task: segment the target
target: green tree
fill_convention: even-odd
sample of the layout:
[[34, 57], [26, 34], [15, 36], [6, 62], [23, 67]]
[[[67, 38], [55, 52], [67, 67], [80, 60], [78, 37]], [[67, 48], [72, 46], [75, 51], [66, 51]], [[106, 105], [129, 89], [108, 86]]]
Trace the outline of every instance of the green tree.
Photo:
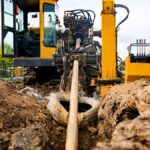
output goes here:
[[[6, 78], [10, 77], [10, 72], [9, 68], [13, 65], [13, 59], [11, 58], [3, 58], [2, 55], [2, 47], [0, 47], [0, 74], [1, 78]], [[7, 46], [6, 44], [7, 48], [9, 48], [8, 44]]]
[[2, 57], [2, 47], [0, 45], [0, 57]]
[[[4, 65], [11, 66], [13, 63], [13, 59], [11, 58], [3, 58], [2, 55], [2, 48], [0, 45], [0, 65]], [[4, 48], [5, 47], [7, 51], [12, 51], [12, 49], [10, 45], [6, 44], [5, 44]]]
[[13, 48], [10, 46], [12, 45], [6, 44], [4, 46], [4, 53], [10, 55], [11, 55], [15, 52], [13, 52]]
[[123, 71], [125, 70], [125, 61], [123, 61], [120, 65], [120, 70]]

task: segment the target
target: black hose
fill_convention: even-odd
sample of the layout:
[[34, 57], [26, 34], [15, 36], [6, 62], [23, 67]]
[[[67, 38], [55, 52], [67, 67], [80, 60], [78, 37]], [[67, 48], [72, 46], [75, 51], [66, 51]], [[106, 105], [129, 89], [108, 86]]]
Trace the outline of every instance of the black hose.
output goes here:
[[[116, 28], [116, 59], [117, 59], [117, 55], [119, 54], [117, 54], [118, 48], [117, 49], [118, 41], [118, 35], [117, 34], [119, 26], [122, 24], [128, 19], [130, 11], [128, 7], [122, 4], [115, 4], [115, 7], [118, 8], [122, 8], [126, 10], [127, 12], [127, 14], [123, 20], [119, 23], [118, 24]], [[117, 64], [116, 69], [117, 71], [119, 67], [117, 62]], [[119, 62], [118, 61], [118, 60], [115, 61]]]
[[128, 19], [130, 11], [128, 7], [124, 5], [120, 4], [115, 4], [115, 7], [118, 8], [122, 8], [126, 10], [127, 12], [127, 14], [125, 18], [117, 25], [116, 30], [117, 31], [120, 25], [126, 21]]
[[[73, 21], [83, 23], [90, 23], [88, 22], [93, 23], [94, 23], [96, 17], [96, 13], [95, 15], [94, 11], [90, 10], [76, 9], [77, 10], [65, 11], [66, 16], [65, 19], [66, 19], [65, 22], [69, 22], [68, 21], [70, 22], [70, 20]], [[92, 15], [93, 13], [93, 17]]]

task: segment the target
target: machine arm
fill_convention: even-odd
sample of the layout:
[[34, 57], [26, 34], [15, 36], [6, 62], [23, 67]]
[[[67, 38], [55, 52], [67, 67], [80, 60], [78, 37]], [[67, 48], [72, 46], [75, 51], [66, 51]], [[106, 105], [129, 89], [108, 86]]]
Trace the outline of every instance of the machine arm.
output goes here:
[[[117, 61], [116, 54], [116, 24], [115, 9], [114, 0], [102, 0], [102, 6], [103, 6], [101, 14], [102, 18], [102, 76], [101, 80], [104, 82], [108, 83], [108, 81], [112, 81], [117, 79], [117, 72], [116, 68], [117, 64], [116, 59]], [[106, 85], [102, 85], [101, 90], [101, 95], [104, 96], [107, 92], [109, 85], [110, 84], [104, 84]]]
[[[102, 18], [102, 58], [102, 75], [99, 83], [103, 86], [101, 86], [101, 95], [104, 96], [107, 92], [110, 85], [121, 82], [122, 81], [118, 78], [117, 71], [117, 34], [117, 30], [120, 25], [126, 21], [129, 15], [129, 8], [121, 4], [116, 4], [115, 5], [114, 0], [102, 0], [102, 6], [103, 6], [101, 14]], [[116, 26], [116, 13], [115, 8], [119, 8], [117, 7], [125, 9], [127, 12], [127, 14], [125, 18]], [[104, 83], [105, 84], [102, 84], [100, 83]]]

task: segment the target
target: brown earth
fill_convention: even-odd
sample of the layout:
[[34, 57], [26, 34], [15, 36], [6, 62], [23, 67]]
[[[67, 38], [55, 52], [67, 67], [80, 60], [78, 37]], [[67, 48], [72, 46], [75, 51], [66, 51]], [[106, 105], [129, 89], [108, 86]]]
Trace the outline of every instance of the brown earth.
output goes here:
[[106, 143], [98, 142], [97, 144], [97, 148], [94, 150], [115, 150], [119, 149], [124, 150], [149, 150], [150, 148], [150, 110], [143, 113], [143, 114], [132, 120], [126, 121], [125, 121], [117, 125], [112, 135], [112, 138], [110, 143]]
[[11, 88], [18, 91], [28, 86], [35, 89], [38, 93], [44, 96], [46, 96], [50, 94], [50, 92], [54, 92], [59, 90], [59, 84], [57, 83], [53, 84], [55, 83], [52, 84], [51, 82], [46, 82], [42, 84], [38, 83], [35, 82], [35, 81], [31, 83], [30, 82], [28, 83], [29, 82], [26, 83], [21, 80], [17, 78], [12, 81], [8, 81], [7, 83], [9, 87], [10, 88]]
[[[83, 127], [79, 129], [79, 150], [89, 150], [96, 146], [95, 150], [115, 150], [119, 149], [128, 150], [146, 150], [150, 149], [150, 83], [150, 79], [141, 79], [141, 80], [128, 84], [117, 85], [111, 88], [107, 95], [103, 99], [98, 114], [98, 121], [92, 123], [87, 126]], [[6, 150], [4, 149], [15, 150], [63, 150], [65, 146], [66, 127], [64, 127], [55, 122], [50, 114], [47, 109], [48, 101], [44, 100], [39, 101], [33, 97], [27, 96], [18, 92], [18, 91], [26, 86], [20, 82], [12, 82], [0, 81], [0, 150]], [[50, 85], [50, 82], [43, 85], [32, 85], [33, 88], [38, 90], [41, 95], [47, 95], [51, 92], [56, 91], [60, 88], [59, 87]]]
[[150, 94], [150, 79], [142, 79], [129, 84], [117, 85], [111, 88], [109, 92], [103, 100], [102, 104], [99, 110], [99, 126], [98, 124], [99, 131], [99, 135], [101, 138], [97, 144], [97, 146], [95, 150], [115, 150], [119, 149], [124, 150], [142, 150], [140, 149], [146, 150], [150, 149]]
[[[47, 105], [48, 101], [44, 100], [45, 101], [39, 101], [32, 97], [27, 96], [19, 93], [15, 90], [21, 85], [15, 87], [15, 83], [3, 81], [0, 81], [0, 150], [8, 150], [6, 149], [13, 150], [63, 150], [65, 146], [65, 142], [66, 128], [60, 125], [53, 120], [47, 109]], [[86, 128], [79, 129], [79, 149], [86, 150], [91, 149], [92, 146], [95, 145], [97, 137], [96, 123], [92, 123]], [[42, 92], [44, 90], [41, 90], [41, 94]], [[22, 84], [20, 88], [24, 86], [22, 86]], [[49, 92], [51, 92], [50, 90], [49, 88]]]

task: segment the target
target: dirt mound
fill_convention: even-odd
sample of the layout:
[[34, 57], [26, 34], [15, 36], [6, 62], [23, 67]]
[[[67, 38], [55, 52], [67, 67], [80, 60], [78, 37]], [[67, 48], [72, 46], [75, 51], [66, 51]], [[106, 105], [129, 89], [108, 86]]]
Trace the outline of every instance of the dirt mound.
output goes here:
[[145, 112], [141, 115], [133, 120], [127, 121], [121, 123], [116, 127], [114, 133], [113, 131], [112, 139], [110, 144], [100, 143], [97, 144], [97, 147], [99, 147], [95, 150], [99, 149], [108, 150], [106, 149], [112, 150], [116, 149], [131, 150], [135, 150], [133, 149], [140, 150], [146, 150], [150, 149], [150, 110], [146, 112]]
[[[103, 100], [102, 104], [99, 110], [99, 134], [102, 138], [100, 139], [103, 141], [110, 141], [111, 137], [112, 139], [112, 134], [117, 124], [126, 120], [131, 120], [135, 118], [140, 114], [141, 114], [142, 109], [146, 109], [147, 104], [149, 96], [147, 96], [148, 94], [148, 87], [150, 84], [150, 80], [148, 79], [142, 79], [133, 83], [127, 84], [117, 85], [111, 88], [111, 89], [104, 99]], [[141, 102], [144, 106], [145, 103], [145, 107], [143, 108], [141, 108]], [[147, 99], [144, 98], [147, 97]]]
[[[65, 149], [65, 142], [66, 128], [60, 125], [54, 121], [49, 112], [47, 108], [48, 101], [44, 100], [45, 101], [39, 101], [33, 97], [22, 94], [16, 90], [18, 88], [20, 91], [20, 84], [22, 88], [25, 87], [21, 84], [11, 82], [0, 81], [0, 150], [8, 150], [6, 149], [13, 150], [19, 149], [26, 150], [30, 149], [53, 150], [61, 150]], [[85, 128], [79, 129], [79, 145], [80, 145], [79, 149], [86, 150], [91, 148], [97, 141], [97, 135], [98, 133], [96, 129], [97, 123], [89, 124], [89, 127]], [[49, 85], [46, 85], [41, 89], [41, 93], [44, 92], [44, 88]], [[45, 93], [53, 91], [53, 89], [50, 90]], [[40, 85], [39, 88], [40, 90]]]
[[[107, 95], [104, 99], [102, 103], [102, 105], [99, 110], [99, 126], [98, 124], [99, 132], [99, 136], [101, 137], [100, 142], [106, 142], [106, 144], [104, 143], [98, 143], [97, 149], [105, 149], [103, 150], [112, 149], [140, 149], [145, 146], [146, 148], [147, 144], [150, 138], [147, 133], [146, 135], [144, 132], [150, 133], [150, 127], [149, 129], [148, 124], [150, 124], [150, 117], [148, 117], [147, 112], [145, 115], [145, 113], [148, 109], [150, 112], [150, 79], [142, 79], [140, 80], [129, 84], [117, 85], [111, 88], [110, 92]], [[148, 148], [150, 148], [150, 145], [148, 145]]]
[[[14, 90], [7, 85], [7, 82], [0, 81], [0, 149], [8, 149], [8, 146], [11, 145], [10, 143], [15, 143], [15, 147], [9, 146], [11, 147], [10, 149], [15, 149], [16, 146], [17, 147], [21, 147], [18, 145], [22, 145], [21, 149], [28, 149], [26, 148], [26, 144], [25, 142], [23, 146], [21, 143], [22, 143], [23, 139], [15, 137], [20, 140], [16, 143], [13, 141], [12, 140], [15, 135], [17, 136], [24, 132], [25, 134], [28, 127], [32, 126], [38, 128], [39, 128], [43, 127], [43, 131], [46, 133], [41, 132], [33, 134], [34, 136], [38, 138], [40, 136], [37, 134], [42, 134], [40, 135], [42, 138], [43, 134], [47, 134], [49, 139], [45, 141], [47, 146], [46, 149], [50, 148], [51, 149], [57, 149], [61, 147], [63, 150], [65, 134], [65, 129], [59, 130], [58, 131], [59, 126], [53, 120], [51, 116], [47, 110], [47, 101], [38, 101], [34, 98], [19, 94]], [[31, 133], [27, 135], [33, 137], [31, 131]], [[61, 143], [60, 145], [54, 144], [56, 143]]]

